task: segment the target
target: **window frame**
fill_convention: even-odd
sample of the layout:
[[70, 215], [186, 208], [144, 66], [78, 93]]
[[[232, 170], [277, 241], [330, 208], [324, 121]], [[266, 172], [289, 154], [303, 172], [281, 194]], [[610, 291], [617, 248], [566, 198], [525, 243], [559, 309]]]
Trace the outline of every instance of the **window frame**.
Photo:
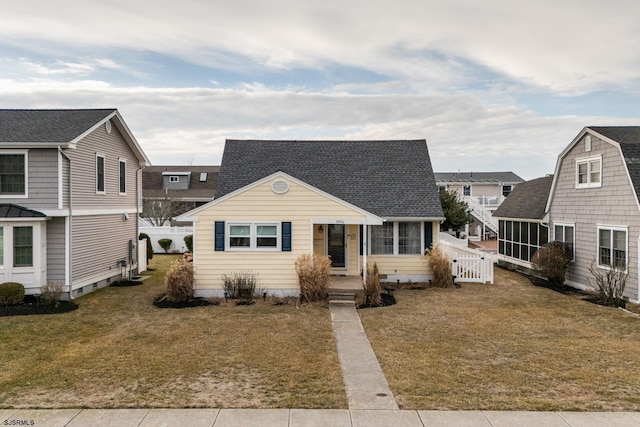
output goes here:
[[0, 150], [0, 156], [5, 155], [10, 156], [22, 155], [24, 158], [24, 192], [20, 193], [2, 193], [0, 188], [0, 198], [28, 198], [28, 186], [29, 182], [28, 177], [28, 164], [29, 166], [28, 157], [28, 150]]
[[[597, 155], [583, 158], [579, 158], [575, 160], [576, 167], [575, 184], [575, 189], [594, 188], [598, 188], [602, 187], [603, 175], [603, 166], [602, 155]], [[600, 166], [599, 169], [599, 180], [596, 182], [592, 180], [592, 176], [593, 172], [592, 165], [596, 162], [598, 162]], [[580, 183], [580, 165], [587, 165], [586, 176], [586, 182]]]
[[596, 230], [596, 255], [598, 268], [608, 270], [614, 267], [613, 263], [606, 264], [602, 264], [600, 250], [601, 246], [600, 235], [602, 230], [610, 231], [609, 243], [610, 243], [609, 249], [610, 251], [609, 257], [612, 262], [614, 258], [614, 232], [625, 232], [625, 258], [624, 271], [627, 272], [629, 263], [629, 233], [628, 226], [597, 225]]
[[[502, 185], [502, 189], [501, 190], [502, 196], [506, 198], [510, 194], [513, 189], [513, 186], [511, 185]], [[505, 189], [508, 189], [507, 193], [505, 195]]]
[[[538, 250], [548, 243], [548, 239], [549, 227], [541, 222], [510, 219], [500, 219], [498, 230], [498, 253], [499, 255], [523, 262], [530, 263], [533, 256]], [[516, 227], [518, 230], [517, 234], [515, 231]]]
[[[563, 243], [569, 243], [565, 240], [567, 228], [570, 227], [572, 228], [572, 241], [570, 244], [571, 246], [571, 257], [570, 261], [575, 263], [575, 250], [576, 230], [575, 223], [553, 223], [553, 241], [559, 241]], [[556, 234], [556, 227], [562, 227], [562, 231], [563, 235], [560, 240]]]
[[[229, 251], [263, 251], [267, 252], [280, 251], [282, 246], [281, 222], [265, 221], [234, 221], [225, 223], [225, 248]], [[259, 246], [258, 241], [257, 228], [260, 226], [276, 226], [276, 235], [267, 237], [275, 237], [276, 241], [276, 246]], [[249, 246], [231, 246], [231, 239], [235, 236], [230, 232], [233, 226], [249, 226]]]
[[[382, 226], [386, 224], [393, 224], [393, 253], [373, 253], [373, 241], [374, 237], [372, 231], [375, 226], [371, 226], [368, 233], [368, 255], [373, 256], [411, 256], [422, 255], [424, 246], [424, 221], [387, 221]], [[419, 239], [420, 237], [419, 249], [417, 253], [400, 253], [400, 234], [399, 236], [400, 223], [404, 223], [419, 224]]]
[[[119, 195], [127, 195], [127, 159], [118, 158], [118, 177]], [[124, 166], [124, 171], [122, 170]]]
[[[106, 157], [104, 154], [96, 153], [95, 170], [96, 173], [95, 178], [95, 186], [96, 194], [106, 194]], [[100, 181], [101, 171], [102, 173], [102, 189], [100, 189]], [[102, 159], [102, 172], [100, 169], [99, 159]]]
[[[27, 225], [21, 225], [19, 226], [14, 226], [12, 231], [13, 237], [12, 241], [13, 255], [13, 268], [32, 268], [34, 265], [34, 227]], [[31, 232], [29, 245], [16, 245], [16, 239], [19, 234], [15, 231], [28, 228]], [[19, 250], [25, 248], [30, 248], [29, 254], [30, 264], [17, 264], [17, 257], [22, 255]]]
[[[462, 194], [464, 196], [468, 197], [472, 196], [472, 186], [470, 185], [463, 185]], [[468, 194], [466, 194], [467, 192], [467, 188], [468, 190]]]

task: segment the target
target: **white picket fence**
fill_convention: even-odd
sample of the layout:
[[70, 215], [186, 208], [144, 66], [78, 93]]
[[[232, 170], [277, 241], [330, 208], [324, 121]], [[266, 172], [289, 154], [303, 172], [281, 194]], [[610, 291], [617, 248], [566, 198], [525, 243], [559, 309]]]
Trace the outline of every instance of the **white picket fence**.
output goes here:
[[451, 258], [452, 268], [452, 274], [455, 278], [455, 282], [464, 282], [487, 283], [492, 284], [494, 279], [493, 274], [494, 269], [493, 256], [491, 253], [484, 252], [473, 249], [456, 246], [444, 241], [440, 241], [439, 243], [442, 250]]
[[158, 242], [161, 239], [167, 238], [172, 240], [171, 247], [170, 245], [169, 253], [176, 252], [183, 253], [188, 250], [184, 241], [184, 237], [190, 234], [193, 234], [193, 227], [139, 227], [139, 233], [146, 233], [149, 237], [151, 241], [154, 254], [155, 253], [165, 253], [164, 249], [162, 249]]

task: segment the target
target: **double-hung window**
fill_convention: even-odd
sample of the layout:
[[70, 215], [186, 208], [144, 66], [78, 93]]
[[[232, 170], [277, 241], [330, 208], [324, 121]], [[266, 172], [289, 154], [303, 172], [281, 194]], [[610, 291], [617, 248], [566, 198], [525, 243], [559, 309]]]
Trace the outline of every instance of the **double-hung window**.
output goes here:
[[575, 228], [573, 224], [554, 224], [554, 239], [563, 243], [571, 255], [571, 260], [575, 260], [575, 251], [574, 247], [575, 235]]
[[123, 195], [126, 194], [126, 160], [120, 159], [119, 162], [119, 194]]
[[379, 226], [371, 226], [371, 255], [392, 255], [394, 247], [394, 226], [393, 222], [386, 222]]
[[464, 185], [463, 188], [463, 196], [471, 196], [471, 185]]
[[626, 268], [627, 264], [628, 245], [627, 238], [627, 229], [623, 228], [602, 226], [598, 228], [598, 265], [602, 267], [615, 267]]
[[230, 223], [228, 226], [228, 240], [227, 247], [231, 250], [266, 250], [279, 248], [280, 225], [275, 223]]
[[33, 266], [33, 227], [29, 226], [19, 226], [13, 227], [13, 237], [14, 267], [29, 267]]
[[576, 160], [576, 188], [587, 188], [602, 187], [602, 155], [588, 158]]
[[0, 196], [12, 197], [19, 196], [27, 196], [27, 155], [26, 151], [19, 152], [13, 151], [7, 152], [0, 152]]
[[379, 226], [372, 226], [370, 230], [371, 241], [370, 248], [370, 255], [391, 255], [422, 254], [422, 224], [419, 222], [386, 222]]
[[97, 154], [96, 157], [96, 193], [105, 194], [105, 156]]

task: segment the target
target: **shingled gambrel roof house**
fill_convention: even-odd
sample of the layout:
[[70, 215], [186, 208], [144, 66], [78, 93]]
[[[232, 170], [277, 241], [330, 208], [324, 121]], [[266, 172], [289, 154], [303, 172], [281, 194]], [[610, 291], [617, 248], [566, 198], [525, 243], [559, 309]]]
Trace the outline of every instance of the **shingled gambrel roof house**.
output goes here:
[[546, 213], [546, 205], [553, 178], [552, 174], [544, 177], [522, 183], [515, 187], [498, 209], [493, 213], [493, 217], [498, 219], [499, 224], [498, 245], [499, 263], [523, 267], [528, 271], [531, 267], [531, 258], [538, 249], [548, 243], [548, 217]]
[[585, 127], [559, 155], [553, 182], [546, 208], [549, 215], [551, 239], [568, 242], [573, 248], [573, 261], [567, 274], [567, 284], [580, 288], [588, 287], [593, 279], [589, 269], [592, 265], [602, 271], [618, 266], [624, 266], [628, 274], [625, 295], [631, 301], [640, 303], [638, 264], [640, 237], [640, 126], [628, 126], [600, 127]]
[[438, 238], [438, 224], [444, 218], [432, 170], [428, 149], [425, 140], [379, 141], [287, 141], [227, 140], [217, 183], [216, 197], [213, 201], [178, 218], [194, 221], [194, 260], [196, 268], [196, 293], [200, 295], [219, 295], [222, 291], [221, 274], [251, 270], [258, 274], [259, 286], [267, 291], [285, 294], [297, 294], [298, 288], [294, 265], [295, 259], [302, 253], [316, 252], [331, 256], [333, 273], [354, 276], [362, 275], [366, 265], [376, 263], [384, 280], [426, 280], [429, 274], [420, 254]]
[[0, 250], [0, 282], [15, 281], [24, 284], [27, 294], [38, 294], [42, 285], [52, 282], [65, 284], [66, 296], [73, 297], [105, 285], [121, 275], [123, 261], [129, 269], [136, 269], [135, 251], [130, 249], [137, 244], [137, 214], [140, 208], [140, 169], [150, 162], [116, 109], [65, 109], [61, 110], [0, 110]]

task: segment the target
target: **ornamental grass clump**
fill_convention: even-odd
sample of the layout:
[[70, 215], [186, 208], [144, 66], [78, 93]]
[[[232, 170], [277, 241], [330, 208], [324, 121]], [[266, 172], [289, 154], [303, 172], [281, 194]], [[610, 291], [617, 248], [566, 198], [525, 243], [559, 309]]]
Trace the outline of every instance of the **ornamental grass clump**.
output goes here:
[[46, 305], [53, 307], [57, 307], [60, 301], [65, 287], [64, 283], [58, 282], [48, 282], [47, 284], [41, 287], [41, 291], [40, 300]]
[[432, 272], [433, 277], [431, 283], [432, 286], [444, 288], [450, 286], [452, 282], [452, 272], [451, 261], [447, 254], [441, 249], [439, 245], [435, 245], [434, 247], [425, 251], [425, 255], [427, 263]]
[[193, 298], [193, 264], [182, 259], [178, 259], [171, 264], [171, 266], [165, 276], [165, 296], [167, 301], [172, 302], [185, 302]]
[[222, 275], [223, 287], [226, 298], [233, 299], [237, 299], [252, 300], [257, 291], [257, 281], [256, 274], [249, 272], [234, 272], [229, 275], [225, 274]]
[[328, 296], [327, 287], [328, 289], [330, 271], [331, 265], [331, 261], [329, 257], [315, 253], [311, 254], [307, 253], [299, 256], [295, 262], [295, 269], [298, 276], [301, 300], [309, 302], [320, 301], [326, 300]]
[[382, 290], [379, 271], [376, 262], [371, 269], [367, 265], [367, 273], [366, 282], [363, 284], [365, 301], [364, 304], [370, 307], [377, 306], [381, 305], [381, 296]]

